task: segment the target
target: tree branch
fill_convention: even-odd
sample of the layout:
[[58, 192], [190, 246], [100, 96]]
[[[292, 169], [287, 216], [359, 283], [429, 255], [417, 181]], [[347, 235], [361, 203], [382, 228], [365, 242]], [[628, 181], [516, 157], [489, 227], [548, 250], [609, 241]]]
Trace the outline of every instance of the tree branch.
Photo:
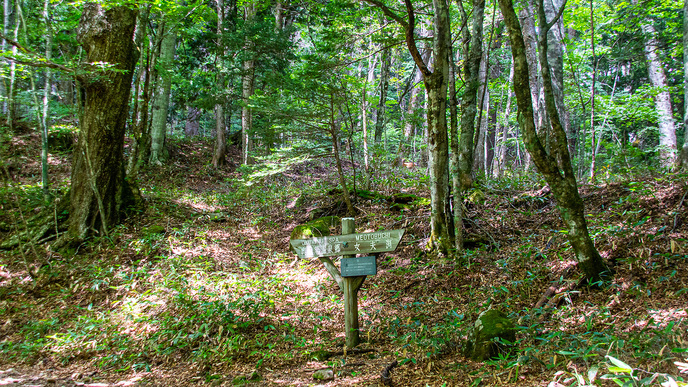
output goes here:
[[36, 62], [21, 59], [6, 55], [1, 56], [9, 61], [23, 65], [40, 68], [50, 68], [74, 74], [77, 72], [74, 69], [64, 66], [41, 57], [37, 54], [1, 33], [0, 34], [0, 38], [4, 40], [11, 45], [17, 47], [21, 51], [37, 60]]

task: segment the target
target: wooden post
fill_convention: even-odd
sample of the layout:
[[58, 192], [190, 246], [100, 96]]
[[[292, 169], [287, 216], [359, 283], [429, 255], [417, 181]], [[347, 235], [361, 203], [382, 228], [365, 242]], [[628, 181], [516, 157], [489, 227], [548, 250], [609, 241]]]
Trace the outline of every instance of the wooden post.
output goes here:
[[[343, 283], [344, 302], [346, 347], [349, 348], [354, 348], [360, 343], [358, 313], [357, 293], [367, 276], [358, 276], [356, 277], [342, 277]], [[355, 222], [354, 218], [342, 218], [342, 235], [355, 233]], [[341, 258], [344, 259], [351, 258], [351, 255], [346, 255]]]

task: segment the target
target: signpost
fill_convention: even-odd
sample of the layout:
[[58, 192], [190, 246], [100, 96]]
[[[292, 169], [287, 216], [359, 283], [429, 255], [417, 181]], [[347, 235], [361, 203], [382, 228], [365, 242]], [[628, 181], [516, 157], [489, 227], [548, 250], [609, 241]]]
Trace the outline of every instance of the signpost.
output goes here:
[[[354, 234], [354, 218], [342, 218], [342, 235], [308, 239], [290, 240], [290, 243], [300, 258], [317, 258], [324, 264], [326, 269], [336, 282], [344, 293], [346, 346], [351, 349], [360, 343], [358, 315], [357, 293], [365, 279], [367, 275], [377, 275], [376, 256], [356, 257], [350, 254], [366, 254], [392, 251], [396, 249], [404, 233], [404, 229]], [[343, 256], [341, 262], [341, 273], [329, 256]]]

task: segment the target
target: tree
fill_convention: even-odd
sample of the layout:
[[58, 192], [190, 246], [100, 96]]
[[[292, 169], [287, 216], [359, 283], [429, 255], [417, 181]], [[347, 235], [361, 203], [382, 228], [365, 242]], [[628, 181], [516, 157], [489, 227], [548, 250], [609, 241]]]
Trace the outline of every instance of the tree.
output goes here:
[[449, 67], [449, 55], [447, 42], [451, 41], [450, 34], [450, 23], [448, 6], [445, 0], [432, 0], [434, 10], [433, 23], [434, 34], [433, 39], [433, 57], [434, 69], [430, 70], [429, 65], [423, 59], [418, 49], [414, 30], [416, 19], [414, 7], [411, 0], [405, 0], [406, 18], [401, 17], [393, 10], [378, 0], [364, 0], [380, 9], [384, 14], [398, 23], [404, 30], [406, 43], [411, 55], [422, 74], [427, 94], [427, 139], [430, 175], [431, 217], [431, 232], [429, 245], [442, 253], [447, 253], [453, 248], [449, 233], [451, 222], [451, 214], [447, 213], [448, 195], [448, 143], [446, 114]]
[[683, 7], [683, 40], [682, 40], [684, 49], [683, 52], [683, 66], [684, 74], [683, 78], [684, 94], [684, 115], [683, 119], [684, 133], [684, 140], [679, 157], [678, 162], [683, 170], [688, 170], [688, 50], [685, 48], [688, 47], [688, 0], [684, 0]]
[[[485, 5], [485, 0], [473, 0], [472, 33], [465, 26], [462, 39], [463, 50], [467, 57], [464, 63], [463, 70], [466, 84], [461, 103], [460, 138], [458, 160], [458, 172], [462, 190], [466, 189], [473, 185], [472, 171], [474, 147], [475, 119], [477, 112], [478, 100], [477, 96], [480, 83], [480, 65], [483, 54], [482, 50], [483, 34], [483, 24]], [[461, 1], [458, 1], [465, 25], [469, 22]]]
[[[215, 105], [216, 133], [216, 139], [212, 162], [214, 167], [218, 168], [227, 164], [225, 159], [226, 153], [225, 124], [224, 109], [224, 102], [221, 98]], [[216, 66], [216, 77], [217, 85], [221, 91], [224, 89], [224, 81], [222, 61], [221, 57], [225, 55], [224, 49], [225, 45], [224, 40], [224, 12], [225, 14], [224, 0], [216, 0], [217, 10], [217, 43]]]
[[175, 27], [164, 31], [165, 35], [162, 40], [160, 59], [157, 64], [158, 68], [157, 73], [158, 79], [156, 82], [157, 88], [153, 104], [151, 128], [151, 150], [149, 158], [149, 162], [153, 165], [161, 165], [164, 158], [164, 147], [166, 135], [166, 127], [170, 97], [172, 74], [171, 74], [175, 49], [177, 31]]
[[522, 31], [511, 0], [499, 0], [499, 5], [508, 29], [514, 63], [514, 80], [513, 85], [518, 107], [518, 122], [523, 131], [524, 141], [533, 161], [549, 185], [556, 200], [562, 219], [568, 229], [568, 238], [579, 266], [587, 279], [593, 282], [609, 279], [611, 272], [595, 247], [588, 232], [583, 203], [578, 191], [574, 170], [571, 165], [566, 134], [561, 123], [555, 102], [549, 65], [547, 59], [547, 32], [561, 15], [563, 6], [552, 21], [546, 21], [544, 8], [541, 0], [538, 5], [538, 16], [542, 33], [538, 43], [540, 66], [545, 96], [545, 102], [553, 136], [550, 153], [545, 149], [537, 133], [530, 91], [529, 65]]
[[128, 108], [128, 100], [136, 57], [134, 47], [133, 36], [137, 13], [135, 9], [120, 5], [108, 8], [98, 3], [85, 3], [77, 33], [86, 54], [86, 60], [95, 67], [102, 63], [105, 68], [81, 82], [85, 96], [81, 120], [79, 141], [75, 153], [71, 177], [68, 239], [80, 240], [92, 234], [108, 235], [110, 228], [120, 221], [123, 211], [131, 201], [132, 193], [125, 179], [123, 154], [125, 126]]
[[[660, 162], [663, 167], [673, 167], [676, 162], [676, 152], [677, 146], [674, 120], [673, 119], [670, 94], [667, 88], [667, 76], [658, 54], [659, 47], [659, 43], [656, 37], [657, 32], [651, 21], [641, 17], [640, 24], [643, 35], [645, 57], [648, 63], [648, 73], [652, 86], [658, 90], [654, 98], [658, 119], [659, 133], [659, 146]], [[633, 4], [637, 6], [639, 1], [633, 0]]]

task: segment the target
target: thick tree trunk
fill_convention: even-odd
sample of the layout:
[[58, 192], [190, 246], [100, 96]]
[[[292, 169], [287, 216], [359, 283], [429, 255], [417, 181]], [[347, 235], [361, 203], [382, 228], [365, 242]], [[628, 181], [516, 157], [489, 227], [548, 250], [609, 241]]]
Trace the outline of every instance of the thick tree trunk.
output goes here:
[[425, 77], [424, 81], [428, 95], [428, 135], [427, 142], [428, 146], [430, 178], [431, 214], [431, 234], [430, 245], [439, 251], [446, 254], [453, 248], [449, 235], [449, 216], [447, 212], [448, 184], [448, 143], [446, 114], [449, 67], [449, 59], [447, 43], [450, 39], [450, 26], [448, 6], [445, 0], [433, 0], [435, 14], [434, 19], [434, 40], [433, 44], [434, 56], [434, 69], [432, 73]]
[[153, 105], [151, 129], [151, 151], [149, 161], [152, 165], [162, 165], [166, 157], [164, 151], [164, 146], [166, 138], [166, 128], [170, 97], [172, 76], [171, 71], [175, 53], [176, 37], [176, 27], [170, 31], [166, 31], [162, 41], [161, 52], [160, 59], [157, 64], [158, 68], [158, 81], [156, 82], [157, 88]]
[[[482, 55], [483, 25], [485, 0], [473, 0], [473, 7], [472, 32], [468, 33], [468, 28], [464, 27], [463, 41], [464, 55], [469, 55], [464, 62], [465, 91], [462, 97], [461, 108], [459, 153], [458, 168], [462, 189], [470, 188], [473, 184], [474, 138], [475, 118], [477, 114], [478, 98], [478, 91], [480, 84], [480, 68]], [[463, 17], [465, 21], [467, 17], [461, 2], [459, 2]]]
[[[570, 160], [566, 135], [560, 122], [553, 95], [550, 71], [546, 58], [547, 48], [547, 38], [539, 39], [540, 61], [547, 111], [552, 127], [553, 138], [552, 145], [552, 154], [548, 153], [540, 140], [535, 126], [534, 113], [530, 92], [528, 64], [523, 34], [511, 0], [499, 0], [499, 5], [509, 32], [514, 62], [514, 90], [517, 99], [519, 124], [523, 131], [524, 141], [533, 161], [548, 183], [556, 199], [562, 218], [568, 229], [568, 237], [579, 266], [587, 279], [593, 282], [609, 279], [611, 272], [597, 251], [588, 233], [583, 203], [578, 192], [575, 176]], [[542, 2], [538, 7], [541, 31], [547, 31], [551, 26], [546, 24]]]
[[385, 48], [382, 53], [380, 76], [380, 96], [377, 111], [375, 131], [375, 144], [379, 144], [381, 142], [384, 129], [385, 115], [386, 103], [388, 91], [391, 62], [391, 48]]
[[123, 152], [125, 125], [128, 108], [128, 100], [136, 57], [134, 51], [133, 36], [137, 12], [133, 9], [122, 6], [113, 7], [106, 10], [97, 3], [84, 3], [78, 30], [78, 37], [85, 50], [87, 63], [111, 63], [117, 71], [99, 72], [98, 77], [84, 83], [85, 97], [80, 134], [71, 176], [70, 207], [68, 238], [80, 240], [92, 234], [107, 235], [109, 229], [118, 223], [127, 203], [130, 192], [124, 178], [124, 165]]
[[187, 115], [185, 125], [185, 136], [190, 137], [196, 136], [200, 134], [200, 126], [199, 119], [202, 112], [199, 108], [189, 106], [187, 109]]
[[[659, 43], [656, 37], [657, 34], [655, 28], [652, 24], [651, 20], [641, 18], [640, 24], [644, 37], [644, 48], [645, 54], [648, 64], [648, 73], [652, 86], [660, 90], [654, 97], [655, 106], [658, 116], [660, 156], [660, 161], [662, 166], [668, 168], [673, 167], [676, 162], [676, 152], [677, 146], [674, 119], [672, 115], [671, 98], [668, 88], [666, 73], [657, 52], [659, 49]], [[632, 3], [637, 6], [638, 0], [632, 0]]]

